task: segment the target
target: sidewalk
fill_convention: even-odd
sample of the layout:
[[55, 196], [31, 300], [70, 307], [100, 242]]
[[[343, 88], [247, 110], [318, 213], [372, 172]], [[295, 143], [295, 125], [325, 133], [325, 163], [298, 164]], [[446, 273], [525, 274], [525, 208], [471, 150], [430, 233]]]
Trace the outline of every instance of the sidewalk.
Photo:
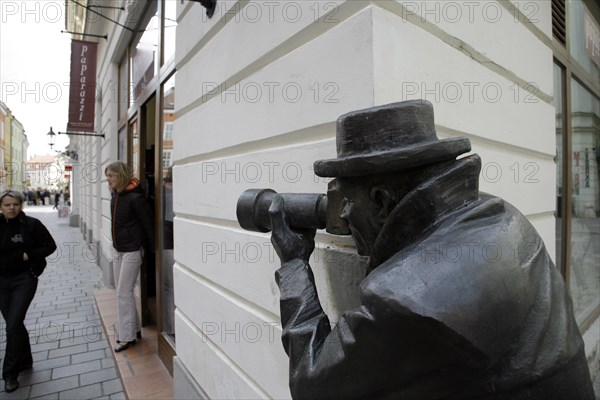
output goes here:
[[[48, 258], [48, 266], [40, 279], [36, 295], [31, 305], [25, 322], [30, 334], [34, 362], [32, 370], [24, 372], [19, 376], [20, 389], [10, 394], [4, 392], [4, 381], [0, 386], [0, 399], [126, 399], [107, 337], [104, 333], [93, 292], [104, 288], [100, 270], [96, 264], [95, 249], [88, 247], [78, 228], [70, 227], [68, 218], [58, 218], [58, 212], [50, 206], [26, 206], [25, 213], [41, 220], [53, 235], [58, 247], [57, 251]], [[0, 316], [0, 359], [4, 358], [5, 344], [5, 322]]]

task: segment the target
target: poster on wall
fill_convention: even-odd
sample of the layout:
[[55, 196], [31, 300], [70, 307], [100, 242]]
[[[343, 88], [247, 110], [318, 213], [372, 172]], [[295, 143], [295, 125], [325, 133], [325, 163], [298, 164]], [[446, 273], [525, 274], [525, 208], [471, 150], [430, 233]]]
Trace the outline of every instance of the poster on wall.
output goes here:
[[72, 39], [71, 48], [70, 94], [69, 105], [69, 117], [67, 127], [67, 131], [94, 132], [95, 96], [96, 88], [96, 53], [97, 43]]

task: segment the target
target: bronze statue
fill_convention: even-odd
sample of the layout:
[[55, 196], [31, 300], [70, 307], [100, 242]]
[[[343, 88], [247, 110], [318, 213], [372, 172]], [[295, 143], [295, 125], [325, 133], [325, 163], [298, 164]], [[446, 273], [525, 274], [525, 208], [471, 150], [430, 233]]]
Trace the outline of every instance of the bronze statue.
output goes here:
[[293, 399], [379, 398], [384, 399], [593, 399], [594, 395], [580, 333], [573, 316], [571, 301], [561, 275], [551, 260], [538, 233], [520, 212], [502, 199], [478, 191], [478, 177], [482, 161], [475, 153], [456, 159], [471, 150], [468, 138], [438, 139], [435, 132], [432, 105], [425, 101], [406, 101], [348, 113], [337, 120], [337, 158], [315, 162], [315, 174], [331, 178], [344, 199], [339, 215], [347, 221], [359, 254], [369, 257], [368, 274], [360, 286], [361, 306], [342, 315], [333, 329], [319, 302], [309, 259], [314, 249], [315, 226], [290, 228], [286, 199], [274, 194], [270, 206], [272, 242], [283, 264], [275, 274], [281, 295], [282, 342], [290, 360], [289, 382]]

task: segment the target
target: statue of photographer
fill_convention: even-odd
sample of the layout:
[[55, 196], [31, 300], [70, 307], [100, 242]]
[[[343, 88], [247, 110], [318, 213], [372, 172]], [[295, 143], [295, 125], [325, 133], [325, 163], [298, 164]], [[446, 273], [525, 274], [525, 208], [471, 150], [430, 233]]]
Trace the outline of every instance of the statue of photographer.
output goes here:
[[361, 306], [342, 315], [333, 329], [320, 304], [308, 258], [314, 250], [314, 230], [293, 230], [286, 222], [282, 196], [275, 196], [270, 208], [273, 244], [283, 264], [276, 274], [281, 296], [282, 342], [290, 360], [289, 384], [294, 399], [384, 398], [389, 399], [590, 399], [594, 397], [582, 339], [572, 313], [572, 304], [561, 275], [550, 258], [538, 233], [521, 213], [502, 199], [477, 191], [481, 159], [475, 154], [456, 159], [471, 150], [468, 138], [438, 139], [435, 132], [432, 105], [425, 101], [408, 101], [352, 112], [339, 118], [337, 128], [337, 159], [316, 161], [315, 174], [334, 178], [344, 200], [340, 216], [348, 222], [359, 255], [369, 256], [368, 274], [360, 286]]

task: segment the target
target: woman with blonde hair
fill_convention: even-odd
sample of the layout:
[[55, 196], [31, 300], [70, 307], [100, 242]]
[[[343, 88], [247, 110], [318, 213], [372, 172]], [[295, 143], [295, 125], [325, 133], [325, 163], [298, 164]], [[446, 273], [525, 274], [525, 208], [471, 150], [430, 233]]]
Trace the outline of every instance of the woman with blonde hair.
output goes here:
[[152, 212], [146, 200], [144, 191], [140, 185], [140, 181], [133, 176], [131, 167], [125, 163], [118, 161], [106, 166], [105, 173], [111, 193], [111, 227], [113, 246], [115, 250], [113, 261], [113, 269], [117, 294], [117, 321], [116, 338], [117, 344], [114, 348], [116, 353], [127, 349], [136, 342], [136, 336], [140, 337], [140, 323], [134, 295], [134, 289], [143, 259], [145, 249], [154, 253], [154, 232]]

